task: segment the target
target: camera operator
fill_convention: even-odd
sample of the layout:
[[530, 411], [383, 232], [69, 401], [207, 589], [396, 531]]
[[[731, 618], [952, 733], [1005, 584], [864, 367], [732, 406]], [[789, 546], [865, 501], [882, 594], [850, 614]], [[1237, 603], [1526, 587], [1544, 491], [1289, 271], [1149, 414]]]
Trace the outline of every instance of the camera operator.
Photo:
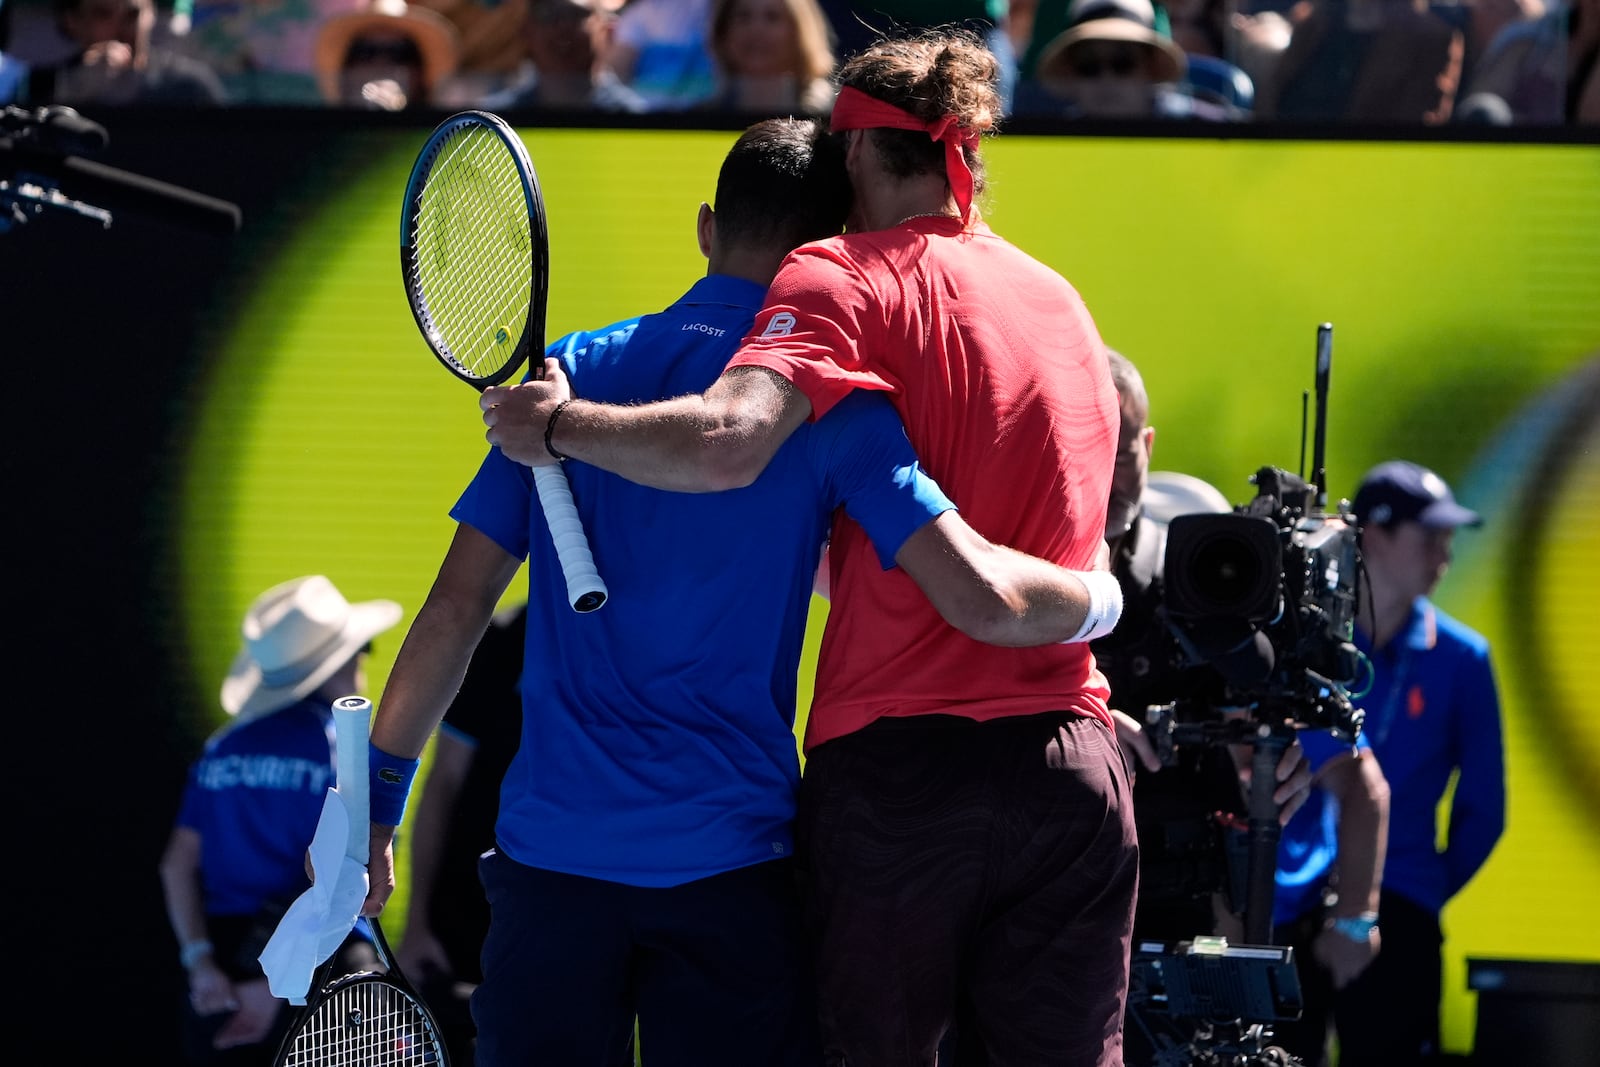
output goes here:
[[[1113, 571], [1124, 588], [1124, 612], [1115, 631], [1091, 644], [1097, 664], [1108, 679], [1119, 741], [1147, 774], [1135, 776], [1135, 807], [1141, 845], [1141, 889], [1135, 919], [1135, 938], [1180, 939], [1210, 932], [1216, 921], [1212, 897], [1224, 887], [1225, 872], [1214, 826], [1216, 811], [1243, 815], [1242, 782], [1247, 785], [1249, 759], [1201, 747], [1176, 754], [1179, 763], [1166, 771], [1143, 725], [1145, 708], [1184, 699], [1215, 705], [1225, 697], [1216, 671], [1173, 664], [1171, 639], [1160, 616], [1166, 533], [1164, 518], [1148, 484], [1155, 429], [1149, 422], [1149, 398], [1137, 367], [1119, 352], [1108, 350], [1122, 418], [1106, 530]], [[1312, 780], [1300, 745], [1291, 743], [1280, 762], [1275, 797], [1284, 823], [1305, 801]], [[1199, 509], [1228, 510], [1221, 494], [1197, 481]]]
[[[1352, 507], [1361, 526], [1365, 608], [1356, 616], [1356, 642], [1373, 666], [1365, 729], [1394, 793], [1378, 921], [1385, 937], [1382, 957], [1338, 996], [1337, 1017], [1342, 1067], [1427, 1064], [1438, 1056], [1442, 934], [1439, 911], [1483, 866], [1506, 827], [1506, 789], [1499, 701], [1486, 638], [1437, 609], [1429, 597], [1449, 566], [1455, 529], [1481, 525], [1481, 516], [1457, 503], [1448, 485], [1433, 472], [1412, 462], [1392, 461], [1375, 466], [1362, 480]], [[1438, 809], [1453, 775], [1458, 775], [1452, 796], [1445, 847], [1438, 849]]]
[[[1135, 918], [1135, 939], [1182, 940], [1217, 932], [1241, 940], [1237, 912], [1242, 905], [1239, 871], [1229, 871], [1227, 838], [1244, 823], [1250, 761], [1248, 746], [1198, 746], [1174, 752], [1174, 765], [1164, 767], [1143, 724], [1147, 707], [1175, 703], [1181, 715], [1231, 715], [1228, 688], [1219, 670], [1180, 663], [1162, 614], [1166, 527], [1151, 515], [1148, 471], [1155, 430], [1148, 422], [1148, 397], [1137, 367], [1114, 351], [1110, 361], [1122, 411], [1119, 443], [1106, 536], [1124, 596], [1124, 613], [1115, 631], [1091, 646], [1108, 683], [1120, 742], [1143, 770], [1134, 781], [1134, 810], [1141, 851], [1140, 893]], [[1277, 1043], [1313, 1065], [1323, 1064], [1334, 989], [1348, 983], [1377, 953], [1378, 934], [1363, 918], [1376, 909], [1387, 811], [1387, 788], [1363, 740], [1353, 746], [1320, 729], [1298, 731], [1278, 762], [1275, 796], [1282, 831], [1276, 875], [1274, 942], [1295, 946], [1305, 1005], [1299, 1022], [1277, 1025]], [[1129, 1065], [1149, 1063], [1149, 1035], [1130, 1019], [1124, 1037]], [[1336, 877], [1340, 896], [1330, 895]]]

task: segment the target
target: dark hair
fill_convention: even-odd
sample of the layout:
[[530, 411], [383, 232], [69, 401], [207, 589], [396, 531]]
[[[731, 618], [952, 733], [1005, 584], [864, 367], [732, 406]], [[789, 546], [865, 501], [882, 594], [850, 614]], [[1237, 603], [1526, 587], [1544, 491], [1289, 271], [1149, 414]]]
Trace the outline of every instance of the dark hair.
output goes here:
[[842, 143], [813, 119], [777, 118], [755, 123], [740, 135], [721, 166], [713, 204], [719, 240], [729, 245], [791, 249], [801, 244], [840, 234], [852, 206], [853, 194], [845, 167]]
[[[839, 83], [902, 109], [927, 123], [952, 115], [962, 128], [980, 135], [994, 131], [1002, 115], [998, 61], [974, 32], [953, 26], [918, 31], [904, 36], [883, 38], [847, 59], [839, 73]], [[905, 178], [923, 173], [946, 173], [944, 147], [921, 132], [880, 128], [871, 131], [882, 162], [892, 176]], [[974, 146], [963, 150], [974, 181], [974, 194], [983, 192], [985, 182], [981, 157]]]
[[1106, 347], [1113, 382], [1120, 397], [1123, 401], [1133, 397], [1141, 407], [1148, 407], [1148, 398], [1142, 375], [1132, 361], [1116, 350]]

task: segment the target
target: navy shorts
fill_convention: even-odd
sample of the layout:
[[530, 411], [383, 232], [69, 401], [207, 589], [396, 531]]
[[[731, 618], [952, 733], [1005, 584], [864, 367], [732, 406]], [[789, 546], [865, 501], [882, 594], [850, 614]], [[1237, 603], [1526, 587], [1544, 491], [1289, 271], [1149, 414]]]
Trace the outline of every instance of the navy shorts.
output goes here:
[[941, 1046], [957, 1048], [956, 1062], [1026, 1067], [1118, 1067], [1138, 869], [1137, 843], [1125, 764], [1112, 731], [1100, 722], [1062, 712], [982, 723], [946, 716], [885, 719], [810, 752], [801, 788], [800, 846], [808, 869], [808, 916], [815, 941], [825, 1062], [832, 1067], [933, 1067]]
[[477, 1067], [622, 1067], [633, 1064], [630, 1043], [636, 1017], [641, 1058], [652, 1067], [815, 1067], [820, 1061], [813, 982], [802, 937], [797, 878], [790, 859], [770, 861], [669, 888], [644, 888], [532, 868], [512, 861], [495, 850], [478, 863], [492, 915], [482, 954], [484, 980], [472, 996], [471, 1009], [478, 1030]]

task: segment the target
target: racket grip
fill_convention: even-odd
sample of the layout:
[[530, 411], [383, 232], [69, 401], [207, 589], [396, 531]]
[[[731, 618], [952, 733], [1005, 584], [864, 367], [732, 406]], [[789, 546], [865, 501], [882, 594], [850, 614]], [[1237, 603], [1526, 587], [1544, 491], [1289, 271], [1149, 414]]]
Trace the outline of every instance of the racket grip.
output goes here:
[[575, 611], [585, 613], [598, 609], [609, 596], [606, 587], [599, 575], [564, 472], [558, 466], [534, 467], [535, 484], [567, 585], [569, 602]]
[[369, 752], [370, 721], [372, 710], [371, 701], [364, 696], [352, 695], [337, 699], [332, 706], [335, 728], [336, 788], [349, 816], [349, 834], [346, 854], [364, 866], [368, 864], [370, 851]]

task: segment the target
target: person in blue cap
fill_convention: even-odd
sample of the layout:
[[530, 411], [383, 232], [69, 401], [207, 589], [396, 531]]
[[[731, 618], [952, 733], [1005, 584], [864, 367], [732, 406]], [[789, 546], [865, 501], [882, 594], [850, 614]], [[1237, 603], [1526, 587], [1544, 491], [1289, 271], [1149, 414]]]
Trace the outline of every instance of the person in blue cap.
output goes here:
[[[1373, 679], [1364, 701], [1366, 734], [1389, 784], [1391, 795], [1385, 869], [1376, 921], [1382, 931], [1382, 949], [1372, 964], [1338, 994], [1335, 1013], [1343, 1067], [1434, 1062], [1439, 1055], [1442, 929], [1440, 911], [1482, 868], [1506, 827], [1506, 791], [1501, 716], [1489, 644], [1485, 637], [1438, 609], [1429, 598], [1449, 567], [1455, 530], [1482, 525], [1481, 515], [1459, 504], [1443, 478], [1412, 462], [1395, 460], [1375, 466], [1363, 479], [1351, 506], [1360, 524], [1364, 577], [1355, 642], [1372, 663]], [[1438, 810], [1454, 776], [1447, 831], [1439, 846]]]

